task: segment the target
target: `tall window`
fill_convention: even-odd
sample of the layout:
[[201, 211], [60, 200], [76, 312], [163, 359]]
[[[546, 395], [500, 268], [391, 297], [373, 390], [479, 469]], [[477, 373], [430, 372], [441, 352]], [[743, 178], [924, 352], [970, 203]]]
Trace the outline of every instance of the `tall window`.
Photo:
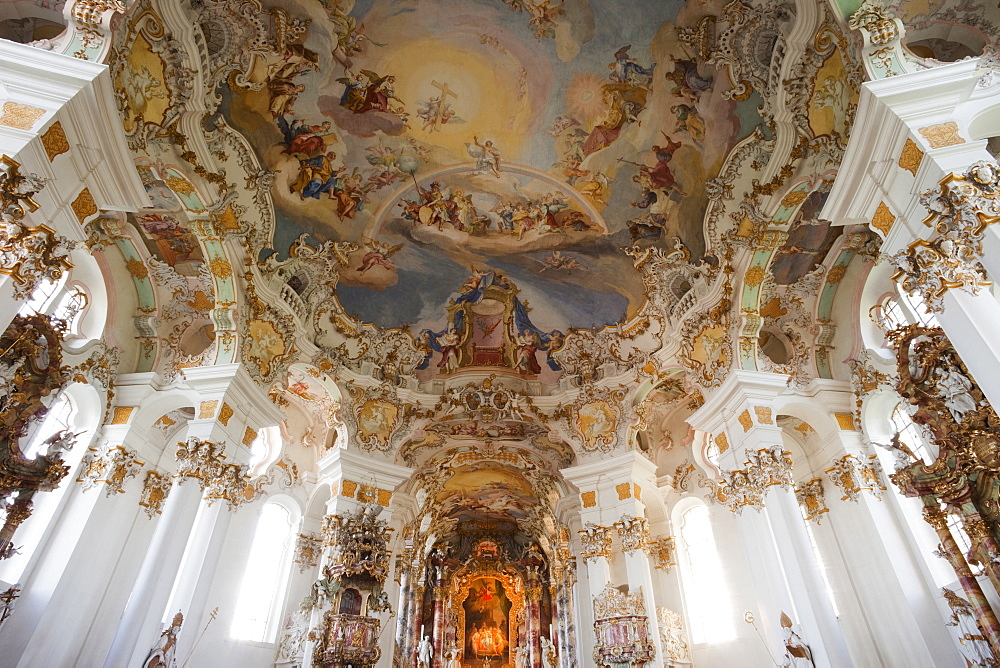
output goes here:
[[721, 642], [735, 638], [732, 608], [728, 589], [725, 584], [721, 565], [712, 529], [709, 510], [705, 505], [699, 504], [690, 508], [681, 516], [680, 529], [682, 547], [681, 572], [689, 625], [694, 643], [704, 643]]
[[900, 401], [893, 410], [891, 417], [892, 426], [900, 435], [900, 440], [912, 449], [915, 455], [927, 463], [932, 463], [936, 455], [931, 452], [926, 439], [924, 435], [913, 421], [906, 409], [904, 403]]
[[276, 502], [269, 502], [263, 507], [251, 547], [246, 569], [237, 599], [236, 611], [230, 633], [233, 639], [261, 642], [273, 642], [276, 634], [280, 604], [283, 596], [288, 574], [288, 556], [293, 529], [292, 517], [288, 510]]
[[[952, 535], [959, 547], [963, 555], [968, 556], [972, 549], [972, 541], [965, 529], [961, 516], [954, 513], [948, 513], [947, 525]], [[985, 567], [982, 563], [976, 564], [969, 563], [969, 566], [974, 575], [982, 575], [985, 571]]]
[[33, 459], [40, 454], [45, 454], [42, 450], [47, 439], [62, 430], [69, 429], [73, 412], [73, 404], [64, 391], [51, 404], [48, 412], [31, 436], [29, 441], [23, 452], [26, 459]]

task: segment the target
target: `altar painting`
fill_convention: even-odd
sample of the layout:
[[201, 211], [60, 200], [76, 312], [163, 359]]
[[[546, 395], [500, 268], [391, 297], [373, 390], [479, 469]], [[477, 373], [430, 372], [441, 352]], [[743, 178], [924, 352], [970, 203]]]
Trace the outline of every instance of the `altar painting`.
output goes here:
[[465, 616], [465, 657], [476, 667], [487, 664], [502, 665], [509, 661], [510, 653], [510, 614], [512, 603], [507, 596], [504, 585], [499, 579], [492, 577], [482, 577], [473, 581], [463, 604]]

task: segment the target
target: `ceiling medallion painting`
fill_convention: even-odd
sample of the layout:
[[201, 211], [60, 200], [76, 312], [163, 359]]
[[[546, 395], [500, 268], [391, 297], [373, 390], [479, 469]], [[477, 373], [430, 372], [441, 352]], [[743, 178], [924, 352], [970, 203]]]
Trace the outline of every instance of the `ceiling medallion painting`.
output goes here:
[[[729, 99], [687, 54], [674, 29], [681, 3], [629, 3], [618, 8], [584, 3], [548, 8], [483, 0], [400, 5], [396, 0], [325, 2], [263, 3], [252, 27], [261, 42], [223, 96], [222, 115], [246, 135], [262, 163], [275, 174], [272, 193], [278, 220], [271, 251], [283, 258], [302, 232], [319, 241], [348, 241], [358, 245], [340, 274], [337, 296], [347, 312], [381, 327], [446, 332], [445, 305], [461, 301], [471, 271], [505, 277], [535, 309], [539, 333], [597, 327], [623, 321], [639, 312], [645, 300], [642, 280], [620, 248], [679, 236], [697, 258], [706, 250], [700, 227], [707, 203], [704, 187], [737, 139], [751, 131], [757, 101]], [[202, 16], [212, 44], [220, 21], [239, 22], [220, 2], [208, 2]], [[671, 111], [653, 116], [649, 107]]]

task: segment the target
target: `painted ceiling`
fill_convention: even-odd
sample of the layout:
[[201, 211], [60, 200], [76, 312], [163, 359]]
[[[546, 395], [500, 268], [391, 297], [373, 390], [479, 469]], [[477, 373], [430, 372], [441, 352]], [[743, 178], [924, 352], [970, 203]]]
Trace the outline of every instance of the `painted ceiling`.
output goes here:
[[548, 3], [488, 0], [436, 3], [389, 0], [354, 2], [299, 1], [264, 4], [264, 15], [274, 24], [301, 21], [301, 30], [289, 30], [282, 50], [258, 57], [245, 77], [255, 87], [224, 91], [223, 116], [248, 137], [261, 162], [276, 174], [272, 195], [278, 216], [272, 249], [280, 258], [303, 232], [316, 241], [350, 241], [358, 245], [340, 279], [337, 294], [347, 313], [382, 327], [443, 328], [447, 300], [458, 297], [472, 270], [499, 272], [515, 283], [541, 332], [608, 325], [635, 315], [645, 299], [641, 279], [620, 247], [682, 239], [697, 258], [706, 250], [701, 228], [706, 206], [705, 182], [717, 172], [730, 148], [759, 122], [757, 98], [724, 99], [712, 68], [699, 68], [678, 38], [675, 23], [695, 18], [681, 3], [620, 1]]
[[[800, 386], [815, 378], [846, 380], [852, 333], [835, 321], [851, 297], [840, 289], [878, 249], [877, 226], [835, 226], [821, 213], [846, 148], [864, 74], [848, 23], [827, 2], [757, 3], [741, 0], [193, 0], [189, 3], [133, 0], [117, 31], [109, 62], [124, 131], [151, 202], [140, 213], [101, 216], [88, 229], [96, 243], [116, 246], [136, 290], [134, 370], [176, 380], [185, 367], [241, 362], [289, 417], [283, 428], [317, 458], [337, 442], [420, 471], [424, 502], [440, 510], [433, 521], [552, 523], [552, 487], [544, 475], [638, 446], [648, 456], [692, 441], [684, 419], [734, 369], [780, 372]], [[964, 54], [943, 40], [958, 23], [992, 34], [964, 0], [907, 4], [902, 13], [915, 44], [935, 56]]]

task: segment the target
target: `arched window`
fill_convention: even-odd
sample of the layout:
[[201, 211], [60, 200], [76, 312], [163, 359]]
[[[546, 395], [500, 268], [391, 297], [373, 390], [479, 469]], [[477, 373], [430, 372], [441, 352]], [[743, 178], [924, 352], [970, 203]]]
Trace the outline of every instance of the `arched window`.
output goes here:
[[885, 333], [904, 326], [908, 324], [907, 315], [905, 310], [898, 298], [890, 294], [886, 296], [882, 299], [870, 310], [869, 314], [872, 319], [878, 326]]
[[940, 327], [939, 323], [937, 319], [928, 309], [923, 298], [918, 292], [910, 293], [900, 289], [899, 292], [911, 315], [911, 321], [927, 327]]
[[681, 571], [685, 603], [693, 642], [697, 644], [719, 642], [733, 639], [736, 635], [733, 623], [732, 607], [728, 589], [724, 581], [723, 573], [711, 524], [709, 508], [699, 503], [690, 507], [681, 516], [680, 524], [681, 546]]
[[270, 500], [262, 509], [250, 550], [247, 565], [237, 599], [230, 635], [233, 639], [260, 642], [274, 642], [278, 625], [277, 621], [288, 576], [289, 559], [294, 527], [292, 514], [283, 505]]
[[60, 296], [52, 312], [52, 316], [66, 322], [67, 337], [81, 338], [80, 325], [83, 318], [83, 314], [89, 302], [88, 295], [79, 284], [75, 283], [68, 286]]
[[43, 279], [34, 290], [28, 300], [24, 302], [19, 310], [19, 314], [26, 315], [38, 313], [46, 313], [54, 298], [65, 282], [68, 274], [63, 274], [62, 278], [55, 280]]

